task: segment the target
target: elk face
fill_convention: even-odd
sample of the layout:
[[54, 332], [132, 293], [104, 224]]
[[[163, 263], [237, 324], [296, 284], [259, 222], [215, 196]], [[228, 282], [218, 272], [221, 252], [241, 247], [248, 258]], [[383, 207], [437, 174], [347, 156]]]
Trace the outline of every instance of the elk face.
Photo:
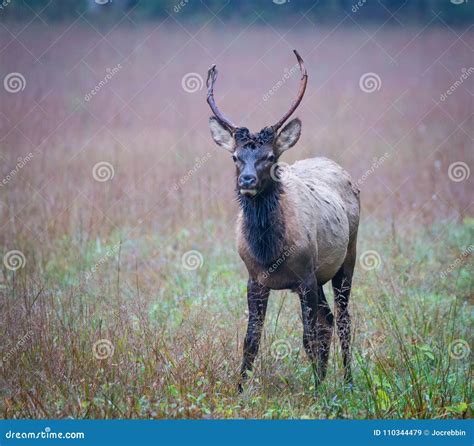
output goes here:
[[301, 121], [297, 119], [292, 120], [275, 138], [275, 130], [271, 127], [266, 127], [256, 134], [250, 133], [248, 129], [243, 127], [237, 128], [233, 134], [222, 125], [214, 116], [209, 120], [212, 137], [217, 144], [231, 152], [236, 168], [236, 189], [241, 195], [254, 196], [268, 187], [274, 179], [274, 165], [282, 153], [294, 145], [298, 141], [301, 131]]
[[307, 73], [302, 59], [294, 49], [302, 75], [298, 96], [289, 109], [275, 125], [266, 127], [256, 134], [252, 134], [247, 128], [234, 125], [227, 117], [221, 113], [214, 101], [213, 89], [217, 76], [217, 70], [214, 64], [208, 71], [207, 86], [208, 86], [207, 101], [214, 114], [209, 121], [211, 134], [216, 144], [231, 152], [236, 166], [237, 189], [241, 195], [254, 196], [265, 189], [272, 181], [272, 167], [284, 151], [295, 145], [299, 138], [301, 131], [301, 123], [300, 119], [294, 119], [284, 127], [282, 131], [278, 134], [279, 129], [297, 108], [303, 97], [307, 82]]

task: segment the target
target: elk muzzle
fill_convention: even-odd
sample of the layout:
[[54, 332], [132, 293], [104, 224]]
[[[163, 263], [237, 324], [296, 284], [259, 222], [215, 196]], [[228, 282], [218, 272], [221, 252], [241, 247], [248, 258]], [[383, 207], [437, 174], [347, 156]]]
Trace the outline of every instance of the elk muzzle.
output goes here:
[[239, 192], [243, 195], [254, 196], [257, 192], [257, 186], [258, 180], [255, 175], [247, 174], [241, 174], [238, 179]]

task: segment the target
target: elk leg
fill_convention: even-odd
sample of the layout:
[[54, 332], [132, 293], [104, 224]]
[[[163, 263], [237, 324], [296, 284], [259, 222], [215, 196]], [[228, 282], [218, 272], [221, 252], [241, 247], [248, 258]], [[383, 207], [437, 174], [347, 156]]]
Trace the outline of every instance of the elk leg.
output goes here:
[[348, 308], [353, 272], [356, 259], [355, 242], [349, 251], [343, 264], [332, 280], [335, 299], [336, 320], [337, 330], [340, 341], [343, 358], [344, 374], [344, 381], [352, 387], [351, 356], [350, 344], [351, 340], [351, 317]]
[[315, 279], [309, 283], [303, 283], [299, 288], [298, 292], [300, 299], [302, 311], [304, 333], [303, 334], [303, 344], [306, 352], [312, 363], [315, 382], [315, 392], [324, 378], [326, 373], [331, 341], [333, 325], [333, 316], [326, 300], [322, 286], [318, 286]]
[[319, 360], [321, 381], [323, 380], [326, 374], [329, 355], [334, 322], [334, 318], [324, 293], [322, 285], [319, 288], [318, 316], [317, 318], [319, 353]]
[[242, 383], [247, 377], [247, 372], [252, 369], [255, 358], [258, 352], [265, 316], [268, 300], [269, 292], [269, 288], [262, 286], [256, 280], [249, 279], [247, 287], [248, 315], [248, 323], [246, 336], [244, 340], [243, 355], [243, 359], [241, 369], [241, 381], [238, 386], [239, 392], [242, 392]]

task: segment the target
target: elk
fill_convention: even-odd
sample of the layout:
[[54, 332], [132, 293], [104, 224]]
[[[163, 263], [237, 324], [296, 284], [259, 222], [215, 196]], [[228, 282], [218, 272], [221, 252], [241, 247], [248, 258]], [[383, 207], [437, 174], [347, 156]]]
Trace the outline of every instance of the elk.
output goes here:
[[283, 169], [279, 160], [282, 154], [297, 143], [301, 133], [302, 123], [297, 117], [279, 130], [298, 107], [305, 93], [308, 77], [304, 61], [294, 49], [301, 73], [300, 89], [296, 98], [289, 109], [278, 122], [255, 133], [251, 133], [248, 128], [235, 126], [218, 108], [214, 99], [214, 86], [217, 76], [216, 65], [210, 66], [207, 79], [207, 101], [213, 113], [209, 120], [211, 135], [217, 145], [231, 152], [236, 169], [236, 192], [240, 210], [237, 223], [237, 250], [248, 271], [247, 297], [248, 309], [248, 324], [243, 349], [243, 357], [238, 388], [240, 392], [258, 352], [270, 290], [288, 289], [299, 294], [303, 325], [303, 345], [312, 365], [316, 392], [326, 373], [334, 322], [334, 318], [323, 291], [323, 285], [331, 279], [335, 297], [336, 326], [342, 349], [345, 382], [352, 387], [350, 340], [351, 342], [351, 321], [348, 306], [356, 257], [356, 244], [360, 210], [359, 191], [346, 171], [332, 160], [322, 157], [301, 160]]

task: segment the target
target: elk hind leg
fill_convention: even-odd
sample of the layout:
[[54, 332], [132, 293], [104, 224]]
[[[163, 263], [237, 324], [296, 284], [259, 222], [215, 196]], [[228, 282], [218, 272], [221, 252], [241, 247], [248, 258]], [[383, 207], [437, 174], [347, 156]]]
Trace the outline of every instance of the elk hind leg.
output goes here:
[[315, 393], [319, 385], [324, 379], [326, 374], [332, 334], [333, 322], [333, 316], [327, 303], [322, 286], [318, 286], [315, 282], [310, 284], [302, 284], [298, 291], [300, 297], [304, 330], [303, 337], [303, 344], [306, 352], [312, 363], [315, 383]]
[[336, 322], [337, 330], [340, 341], [343, 358], [344, 374], [344, 379], [347, 384], [352, 385], [351, 359], [351, 318], [348, 307], [351, 290], [353, 272], [356, 258], [355, 247], [355, 241], [349, 251], [343, 264], [332, 280], [332, 284], [334, 292], [335, 302]]

